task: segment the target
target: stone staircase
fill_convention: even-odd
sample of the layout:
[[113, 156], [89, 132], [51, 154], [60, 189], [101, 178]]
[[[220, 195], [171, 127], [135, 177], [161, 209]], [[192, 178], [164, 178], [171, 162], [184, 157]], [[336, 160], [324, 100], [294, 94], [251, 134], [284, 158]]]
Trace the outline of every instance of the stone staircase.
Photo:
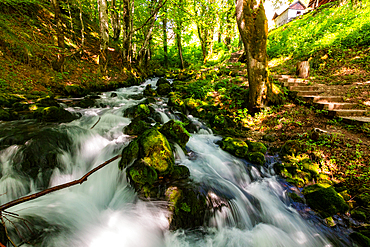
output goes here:
[[281, 82], [283, 86], [287, 88], [292, 96], [315, 106], [317, 109], [326, 110], [329, 117], [340, 117], [346, 122], [351, 124], [358, 123], [356, 124], [370, 123], [370, 111], [364, 109], [364, 105], [362, 106], [356, 102], [352, 102], [344, 96], [342, 92], [346, 92], [346, 85], [341, 85], [329, 86], [321, 84], [312, 83], [310, 80], [299, 78], [295, 78], [289, 75], [273, 75], [273, 78]]

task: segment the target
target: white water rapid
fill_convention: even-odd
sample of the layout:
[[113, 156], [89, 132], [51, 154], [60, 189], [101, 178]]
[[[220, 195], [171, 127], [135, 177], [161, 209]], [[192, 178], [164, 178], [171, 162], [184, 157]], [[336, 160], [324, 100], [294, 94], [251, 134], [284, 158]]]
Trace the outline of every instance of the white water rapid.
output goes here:
[[[195, 246], [220, 247], [267, 247], [288, 246], [292, 247], [347, 246], [347, 242], [341, 241], [335, 237], [328, 239], [322, 231], [314, 226], [313, 222], [303, 219], [292, 206], [286, 194], [286, 189], [273, 173], [271, 165], [256, 167], [221, 150], [215, 142], [222, 139], [203, 126], [198, 133], [192, 134], [187, 146], [191, 151], [185, 155], [180, 147], [176, 149], [176, 162], [186, 166], [190, 169], [192, 179], [202, 185], [215, 209], [214, 214], [206, 225], [198, 229], [169, 231], [167, 202], [153, 202], [140, 200], [134, 190], [127, 182], [124, 171], [118, 170], [118, 159], [95, 173], [83, 184], [73, 186], [9, 208], [7, 211], [18, 214], [18, 219], [6, 213], [6, 225], [11, 237], [17, 246], [78, 247], [191, 247]], [[124, 110], [142, 101], [129, 96], [141, 94], [147, 84], [155, 85], [156, 79], [146, 81], [143, 85], [116, 90], [117, 97], [111, 97], [111, 92], [103, 93], [98, 101], [99, 107], [84, 109], [72, 107], [66, 109], [83, 114], [81, 118], [69, 123], [51, 127], [56, 130], [65, 133], [72, 141], [70, 147], [59, 152], [57, 158], [61, 166], [52, 171], [49, 187], [68, 182], [79, 178], [98, 165], [120, 153], [133, 137], [124, 134], [123, 128], [130, 123], [131, 119], [123, 117]], [[0, 151], [1, 178], [0, 183], [0, 204], [39, 191], [38, 182], [16, 174], [17, 163], [15, 156], [21, 146], [13, 144]], [[164, 123], [174, 116], [167, 113], [165, 101], [154, 107], [160, 114]], [[96, 126], [91, 129], [98, 120]]]

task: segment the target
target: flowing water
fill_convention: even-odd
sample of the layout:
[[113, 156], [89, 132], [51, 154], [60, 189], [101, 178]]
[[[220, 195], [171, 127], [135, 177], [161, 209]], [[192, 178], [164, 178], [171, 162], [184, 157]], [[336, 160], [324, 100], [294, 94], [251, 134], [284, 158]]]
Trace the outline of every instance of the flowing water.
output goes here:
[[[15, 206], [6, 211], [19, 214], [19, 219], [8, 214], [4, 214], [8, 220], [6, 224], [12, 238], [18, 246], [64, 246], [95, 247], [110, 246], [145, 247], [208, 246], [212, 247], [235, 246], [351, 246], [351, 242], [343, 236], [316, 223], [314, 218], [304, 219], [292, 205], [286, 194], [287, 188], [273, 173], [271, 161], [262, 167], [254, 166], [223, 151], [214, 143], [222, 137], [213, 135], [211, 130], [194, 118], [189, 116], [200, 129], [192, 135], [187, 145], [189, 153], [185, 154], [180, 148], [176, 148], [176, 162], [189, 167], [192, 179], [201, 184], [215, 210], [207, 224], [197, 229], [169, 231], [167, 203], [159, 201], [142, 201], [127, 181], [124, 171], [118, 170], [118, 159], [92, 175], [82, 184], [67, 188]], [[143, 85], [116, 90], [117, 97], [111, 97], [111, 92], [103, 93], [96, 104], [101, 106], [87, 109], [69, 107], [68, 110], [82, 114], [81, 118], [66, 124], [44, 126], [38, 123], [22, 121], [1, 124], [2, 130], [19, 128], [21, 132], [46, 130], [64, 134], [69, 141], [67, 147], [60, 143], [54, 147], [58, 150], [56, 157], [58, 165], [49, 172], [50, 182], [46, 187], [50, 187], [78, 179], [90, 170], [121, 152], [133, 137], [124, 134], [123, 128], [130, 123], [131, 119], [123, 117], [124, 110], [143, 101], [133, 97], [141, 94], [147, 84], [155, 85], [156, 79], [146, 81]], [[0, 152], [1, 175], [0, 186], [0, 203], [4, 204], [21, 196], [39, 191], [43, 185], [43, 171], [38, 171], [37, 178], [32, 179], [18, 172], [19, 157], [22, 153], [22, 147], [32, 140], [31, 138], [21, 145], [10, 141]], [[160, 99], [155, 107], [164, 122], [176, 116], [166, 108], [166, 102]], [[0, 137], [2, 142], [8, 137]], [[49, 134], [42, 134], [46, 139]]]

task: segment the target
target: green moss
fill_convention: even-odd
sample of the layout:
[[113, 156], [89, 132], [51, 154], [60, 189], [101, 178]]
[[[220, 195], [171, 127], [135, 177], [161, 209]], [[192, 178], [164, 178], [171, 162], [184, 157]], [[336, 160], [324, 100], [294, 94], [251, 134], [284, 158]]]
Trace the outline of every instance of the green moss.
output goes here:
[[183, 148], [185, 148], [186, 144], [188, 141], [190, 137], [190, 135], [181, 122], [173, 120], [170, 120], [161, 127], [160, 132], [164, 134], [168, 139], [173, 141], [177, 143]]
[[151, 129], [144, 132], [140, 139], [140, 144], [142, 147], [142, 154], [143, 159], [147, 164], [147, 165], [152, 167], [161, 174], [165, 175], [170, 173], [173, 171], [174, 163], [174, 159], [171, 148], [165, 136], [156, 129]]
[[134, 140], [130, 142], [128, 146], [123, 149], [122, 153], [122, 157], [119, 163], [119, 168], [122, 169], [126, 167], [132, 163], [138, 158], [139, 154], [139, 144], [137, 140]]
[[248, 147], [250, 152], [260, 152], [264, 154], [267, 152], [267, 149], [265, 145], [264, 144], [259, 142], [255, 142], [247, 141]]
[[184, 105], [184, 102], [181, 97], [180, 94], [173, 92], [172, 91], [169, 95], [169, 100], [168, 105], [174, 107], [179, 110], [181, 110]]
[[149, 124], [142, 120], [141, 119], [140, 117], [136, 117], [138, 118], [134, 118], [129, 125], [124, 128], [124, 133], [130, 135], [139, 135], [143, 133], [148, 129], [150, 128], [150, 124]]
[[293, 201], [301, 203], [304, 203], [303, 199], [298, 195], [296, 193], [292, 192], [290, 193], [288, 193], [288, 195]]
[[369, 238], [358, 232], [354, 232], [350, 234], [350, 237], [354, 240], [360, 245], [358, 246], [370, 246], [370, 238]]
[[34, 113], [34, 117], [42, 121], [49, 122], [69, 122], [74, 120], [78, 118], [68, 111], [60, 107], [52, 106], [51, 107], [39, 108], [36, 107], [36, 111]]
[[152, 88], [150, 84], [148, 84], [143, 92], [144, 96], [151, 96], [153, 97], [157, 95], [157, 92], [153, 89]]
[[305, 196], [308, 205], [319, 212], [323, 217], [327, 217], [333, 215], [337, 213], [344, 213], [348, 211], [349, 207], [344, 200], [334, 189], [331, 185], [327, 184], [314, 184], [316, 185], [311, 185], [304, 188], [302, 192]]
[[248, 153], [248, 146], [245, 142], [238, 139], [233, 138], [229, 137], [227, 137], [223, 139], [222, 140], [219, 144], [222, 149], [234, 155], [242, 158], [246, 158]]
[[367, 216], [365, 212], [364, 211], [364, 210], [359, 209], [355, 209], [351, 211], [351, 217], [353, 217], [353, 218], [358, 220], [365, 221], [367, 218]]
[[250, 152], [252, 153], [248, 153], [248, 159], [251, 163], [259, 165], [263, 165], [265, 162], [265, 157], [263, 153], [259, 152]]
[[65, 92], [69, 95], [77, 97], [79, 97], [87, 95], [88, 92], [83, 88], [79, 85], [75, 84], [70, 84], [72, 85], [67, 85], [65, 88]]
[[171, 175], [171, 179], [176, 180], [181, 179], [185, 179], [189, 177], [190, 176], [190, 172], [188, 168], [186, 166], [180, 165], [176, 165], [175, 167], [174, 165], [174, 170], [172, 174]]
[[162, 84], [158, 86], [156, 91], [158, 95], [164, 96], [170, 93], [171, 91], [171, 86], [168, 84]]
[[281, 152], [283, 156], [286, 155], [297, 155], [303, 151], [303, 145], [297, 140], [288, 140], [283, 146]]
[[135, 161], [135, 162], [130, 168], [129, 166], [128, 172], [129, 176], [135, 183], [144, 185], [145, 184], [152, 184], [157, 181], [158, 177], [156, 171], [150, 166], [141, 161]]
[[124, 117], [137, 118], [137, 117], [144, 118], [145, 118], [149, 116], [151, 112], [149, 107], [147, 105], [143, 104], [139, 104], [139, 105], [134, 106], [125, 110], [124, 115]]
[[319, 165], [316, 163], [311, 163], [313, 162], [309, 159], [304, 159], [306, 160], [301, 161], [301, 166], [303, 170], [309, 172], [313, 177], [317, 177], [319, 175], [320, 171]]

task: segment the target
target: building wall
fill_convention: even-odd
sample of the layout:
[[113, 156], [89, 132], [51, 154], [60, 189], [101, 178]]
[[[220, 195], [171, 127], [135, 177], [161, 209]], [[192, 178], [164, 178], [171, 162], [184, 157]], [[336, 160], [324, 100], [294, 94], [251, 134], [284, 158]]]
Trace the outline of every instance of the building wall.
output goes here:
[[288, 9], [275, 19], [276, 28], [277, 27], [278, 27], [285, 24], [291, 20], [292, 19], [304, 13], [304, 10], [300, 10]]

